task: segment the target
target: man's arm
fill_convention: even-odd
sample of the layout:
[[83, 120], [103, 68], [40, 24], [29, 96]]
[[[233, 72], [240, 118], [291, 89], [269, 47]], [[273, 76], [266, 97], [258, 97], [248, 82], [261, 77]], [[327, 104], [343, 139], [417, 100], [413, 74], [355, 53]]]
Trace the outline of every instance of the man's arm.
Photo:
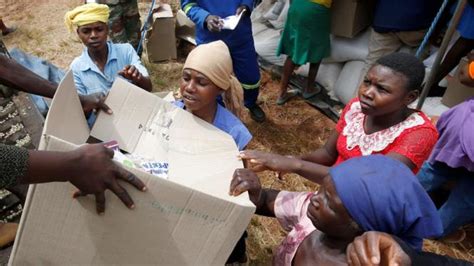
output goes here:
[[206, 18], [210, 15], [211, 15], [208, 11], [200, 7], [195, 0], [182, 0], [181, 3], [181, 8], [190, 19], [195, 23], [197, 28], [203, 29], [207, 29], [206, 26]]
[[67, 181], [71, 183], [79, 189], [74, 196], [81, 196], [92, 194], [96, 196], [96, 205], [98, 214], [105, 212], [105, 190], [109, 189], [120, 198], [125, 205], [130, 208], [134, 208], [134, 203], [125, 189], [119, 184], [118, 178], [131, 184], [141, 191], [146, 191], [146, 187], [141, 180], [112, 161], [113, 151], [105, 147], [101, 144], [85, 145], [75, 150], [68, 152], [36, 151], [0, 144], [0, 167], [1, 185], [5, 186], [16, 183], [22, 183], [29, 184], [51, 182], [62, 182]]
[[[0, 56], [0, 83], [8, 86], [17, 90], [49, 98], [53, 98], [58, 85], [43, 78], [16, 62], [16, 61], [5, 56]], [[112, 110], [104, 103], [105, 97], [101, 95], [94, 95], [84, 96], [80, 95], [80, 100], [85, 113], [93, 109], [101, 110], [111, 114]]]
[[4, 84], [17, 90], [46, 97], [49, 98], [53, 98], [55, 92], [57, 87], [57, 84], [51, 82], [37, 75], [28, 69], [17, 63], [16, 61], [5, 56], [0, 56], [0, 83]]

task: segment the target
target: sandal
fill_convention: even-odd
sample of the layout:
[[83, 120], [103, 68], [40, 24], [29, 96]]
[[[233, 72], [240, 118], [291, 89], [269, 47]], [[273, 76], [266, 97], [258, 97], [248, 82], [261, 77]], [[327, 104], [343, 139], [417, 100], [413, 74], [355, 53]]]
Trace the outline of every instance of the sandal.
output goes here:
[[278, 106], [279, 105], [283, 105], [292, 98], [296, 96], [298, 93], [298, 91], [296, 90], [288, 90], [284, 95], [283, 97], [279, 97], [276, 102]]
[[318, 86], [316, 86], [314, 91], [310, 93], [304, 92], [302, 93], [302, 97], [306, 100], [307, 100], [315, 96], [321, 92], [321, 88]]

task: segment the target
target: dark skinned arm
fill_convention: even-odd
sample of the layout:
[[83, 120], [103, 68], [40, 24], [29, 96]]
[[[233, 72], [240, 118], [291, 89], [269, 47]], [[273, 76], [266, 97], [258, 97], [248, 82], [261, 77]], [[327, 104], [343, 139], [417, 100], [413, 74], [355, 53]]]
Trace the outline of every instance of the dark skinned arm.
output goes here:
[[[17, 90], [49, 98], [53, 98], [58, 85], [43, 78], [16, 62], [16, 61], [5, 56], [0, 56], [0, 83], [8, 86]], [[93, 94], [91, 95], [79, 95], [83, 110], [87, 113], [94, 109], [104, 111], [110, 115], [112, 111], [105, 103], [105, 95]]]
[[247, 150], [241, 152], [239, 156], [245, 161], [248, 168], [256, 172], [267, 170], [275, 171], [280, 173], [280, 175], [286, 173], [296, 173], [316, 183], [321, 183], [323, 179], [328, 173], [329, 167], [322, 165], [302, 160], [298, 158], [290, 156], [286, 156], [253, 150]]
[[299, 157], [303, 160], [319, 164], [326, 166], [332, 166], [336, 161], [338, 156], [337, 147], [337, 141], [339, 134], [335, 129], [329, 137], [327, 141], [323, 147], [311, 153]]
[[6, 57], [7, 56], [0, 56], [0, 83], [4, 84], [15, 89], [29, 93], [38, 95], [49, 98], [53, 98], [55, 92], [58, 85], [47, 80], [42, 78], [21, 65], [14, 60]]
[[277, 171], [283, 173], [289, 172], [297, 174], [313, 182], [320, 184], [329, 171], [329, 168], [336, 162], [338, 154], [336, 145], [339, 134], [335, 129], [323, 147], [311, 153], [299, 157], [285, 156], [274, 154], [257, 151], [248, 150], [240, 153], [241, 158], [249, 162], [249, 168], [257, 172], [267, 170]]
[[135, 66], [131, 65], [126, 65], [118, 74], [129, 80], [134, 84], [149, 92], [152, 90], [152, 84], [150, 78], [146, 76], [143, 76], [140, 72]]
[[412, 170], [415, 169], [416, 165], [408, 158], [400, 154], [393, 152], [389, 153], [388, 152], [387, 156], [402, 162], [403, 163], [407, 166]]
[[248, 169], [236, 169], [233, 176], [230, 187], [229, 194], [233, 196], [237, 196], [247, 191], [249, 195], [250, 200], [255, 204], [256, 208], [256, 214], [271, 217], [275, 217], [274, 207], [275, 201], [277, 196], [280, 191], [269, 189], [262, 189], [261, 184], [257, 175], [252, 171]]
[[27, 169], [23, 176], [19, 177], [20, 183], [29, 184], [51, 182], [62, 182], [67, 181], [71, 183], [79, 189], [74, 195], [74, 197], [85, 196], [91, 194], [95, 196], [97, 212], [101, 215], [105, 210], [105, 190], [109, 189], [129, 208], [133, 209], [135, 206], [133, 201], [126, 190], [118, 182], [119, 179], [129, 183], [142, 191], [146, 191], [147, 189], [143, 182], [134, 175], [113, 162], [112, 159], [114, 152], [100, 144], [94, 144], [92, 145], [85, 145], [75, 150], [68, 152], [62, 152], [42, 151], [28, 150], [28, 156]]

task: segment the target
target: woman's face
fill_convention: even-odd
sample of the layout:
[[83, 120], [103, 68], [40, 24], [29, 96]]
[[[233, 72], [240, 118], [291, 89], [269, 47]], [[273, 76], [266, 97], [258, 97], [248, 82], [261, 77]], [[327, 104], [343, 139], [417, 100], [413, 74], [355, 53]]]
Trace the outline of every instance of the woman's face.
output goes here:
[[307, 212], [308, 217], [316, 228], [329, 236], [343, 239], [356, 237], [357, 232], [355, 226], [352, 225], [353, 221], [343, 204], [337, 193], [330, 175], [327, 175], [324, 179], [318, 191], [311, 197]]
[[362, 112], [367, 115], [378, 116], [397, 112], [404, 109], [418, 97], [418, 91], [410, 91], [406, 88], [408, 80], [406, 77], [388, 67], [380, 65], [374, 65], [367, 73], [359, 89], [358, 94], [361, 106]]
[[180, 92], [183, 98], [184, 103], [187, 109], [191, 111], [191, 112], [198, 111], [216, 103], [216, 97], [223, 91], [216, 86], [213, 82], [200, 72], [190, 69], [184, 69], [183, 71], [180, 88]]
[[105, 23], [101, 22], [93, 22], [95, 23], [88, 24], [78, 27], [77, 33], [82, 42], [89, 50], [94, 51], [98, 51], [106, 48], [107, 42], [108, 31], [108, 27]]

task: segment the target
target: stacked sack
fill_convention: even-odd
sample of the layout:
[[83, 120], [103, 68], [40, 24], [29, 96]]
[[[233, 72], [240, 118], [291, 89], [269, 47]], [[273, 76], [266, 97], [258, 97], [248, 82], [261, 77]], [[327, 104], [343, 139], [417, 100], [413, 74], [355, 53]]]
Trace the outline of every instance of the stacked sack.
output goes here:
[[[366, 30], [353, 38], [348, 38], [331, 36], [331, 55], [323, 60], [315, 80], [325, 88], [330, 96], [346, 104], [355, 94], [357, 90], [364, 66], [364, 60], [368, 53], [368, 46], [370, 30]], [[285, 56], [276, 56], [276, 52], [286, 19], [289, 4], [289, 0], [280, 0], [274, 3], [270, 0], [264, 0], [252, 13], [253, 32], [255, 45], [256, 50], [259, 56], [267, 62], [279, 66], [283, 66], [285, 60]], [[295, 71], [297, 75], [308, 77], [309, 63], [300, 67]]]

